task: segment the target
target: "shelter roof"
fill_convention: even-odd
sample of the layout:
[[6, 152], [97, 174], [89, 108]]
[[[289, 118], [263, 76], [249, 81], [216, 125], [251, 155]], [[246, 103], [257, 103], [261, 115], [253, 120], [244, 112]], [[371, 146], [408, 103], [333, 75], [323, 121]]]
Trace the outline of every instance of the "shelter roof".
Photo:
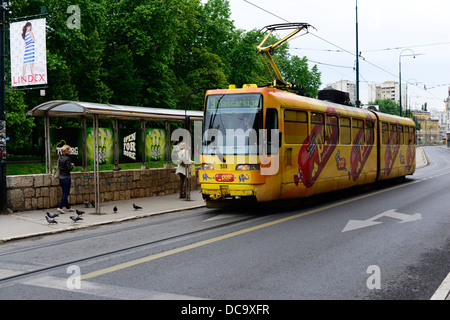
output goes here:
[[157, 120], [184, 121], [187, 114], [192, 120], [203, 120], [203, 112], [199, 111], [172, 109], [154, 108], [135, 106], [131, 106], [108, 104], [103, 104], [87, 102], [60, 100], [54, 100], [39, 105], [27, 112], [27, 116], [38, 117], [80, 117], [93, 118], [95, 114], [100, 118], [138, 120]]

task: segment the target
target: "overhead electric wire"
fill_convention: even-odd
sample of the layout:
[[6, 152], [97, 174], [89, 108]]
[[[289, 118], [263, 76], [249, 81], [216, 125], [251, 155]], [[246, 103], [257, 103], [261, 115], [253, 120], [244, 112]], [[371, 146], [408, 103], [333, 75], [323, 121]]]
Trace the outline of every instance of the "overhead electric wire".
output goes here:
[[444, 45], [450, 45], [450, 42], [442, 42], [440, 43], [436, 43], [419, 45], [415, 45], [403, 47], [398, 47], [379, 49], [365, 50], [361, 52], [374, 52], [385, 51], [396, 50], [412, 48], [423, 47], [435, 46]]
[[291, 22], [271, 12], [251, 2], [246, 0], [243, 0], [248, 3], [249, 3], [249, 4], [254, 6], [261, 10], [267, 12], [265, 13], [269, 13], [269, 14], [274, 16], [288, 23], [292, 23]]
[[[311, 32], [308, 33], [327, 43], [341, 50], [344, 52], [356, 57], [355, 53], [345, 49], [335, 44], [330, 41], [323, 38]], [[377, 65], [369, 61], [365, 58], [363, 58], [363, 61], [384, 72], [398, 79], [399, 77], [398, 75], [391, 73], [393, 72], [388, 71]], [[246, 2], [272, 15], [286, 22], [291, 22], [261, 7], [254, 4], [247, 0], [243, 0]], [[409, 47], [407, 48], [415, 47], [430, 46], [437, 45], [450, 44], [450, 42], [441, 42], [443, 43], [439, 43], [424, 45], [418, 45]], [[415, 86], [419, 88], [420, 89], [425, 91], [436, 99], [440, 100], [440, 98], [436, 96], [424, 88], [421, 87], [413, 84]], [[394, 48], [391, 50], [396, 49], [400, 49], [405, 47], [397, 47], [399, 48]], [[368, 51], [360, 51], [360, 55], [361, 57], [361, 52], [370, 52]], [[309, 60], [307, 61], [311, 61], [313, 60]], [[389, 49], [391, 48], [386, 48]], [[367, 80], [366, 81], [368, 84]]]

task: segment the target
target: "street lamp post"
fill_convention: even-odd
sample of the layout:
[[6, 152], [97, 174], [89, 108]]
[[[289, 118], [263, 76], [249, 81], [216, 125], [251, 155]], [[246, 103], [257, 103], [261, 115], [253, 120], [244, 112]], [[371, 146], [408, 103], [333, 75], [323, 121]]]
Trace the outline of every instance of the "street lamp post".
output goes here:
[[408, 86], [410, 81], [412, 80], [416, 81], [415, 82], [416, 87], [418, 84], [417, 80], [413, 78], [411, 78], [407, 81], [406, 88], [406, 107], [405, 111], [406, 113], [406, 117], [408, 117], [408, 104], [409, 106], [409, 113], [411, 116], [411, 112], [410, 103], [408, 103]]
[[5, 76], [5, 43], [6, 21], [6, 10], [5, 5], [3, 0], [1, 0], [0, 3], [0, 213], [6, 210], [7, 203], [6, 180], [6, 126], [5, 103], [5, 89], [6, 85]]
[[358, 17], [358, 1], [356, 0], [356, 107], [360, 109], [360, 102], [359, 97], [360, 93], [359, 82], [359, 36]]
[[412, 53], [412, 55], [403, 55], [406, 56], [413, 56], [414, 59], [416, 56], [416, 55], [413, 50], [409, 49], [405, 49], [403, 50], [402, 50], [399, 56], [399, 99], [400, 107], [399, 105], [400, 111], [400, 116], [402, 116], [402, 92], [401, 73], [401, 61], [402, 55], [404, 51], [411, 51]]

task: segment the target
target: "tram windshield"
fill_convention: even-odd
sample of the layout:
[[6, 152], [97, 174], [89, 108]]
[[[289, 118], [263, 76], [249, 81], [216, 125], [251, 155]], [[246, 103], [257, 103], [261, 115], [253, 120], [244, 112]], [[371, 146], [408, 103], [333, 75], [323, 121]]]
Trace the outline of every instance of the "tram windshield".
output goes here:
[[211, 95], [207, 96], [204, 120], [203, 149], [203, 154], [247, 155], [256, 155], [258, 152], [259, 129], [262, 129], [262, 113], [263, 99], [261, 94], [256, 93], [254, 94], [227, 94]]

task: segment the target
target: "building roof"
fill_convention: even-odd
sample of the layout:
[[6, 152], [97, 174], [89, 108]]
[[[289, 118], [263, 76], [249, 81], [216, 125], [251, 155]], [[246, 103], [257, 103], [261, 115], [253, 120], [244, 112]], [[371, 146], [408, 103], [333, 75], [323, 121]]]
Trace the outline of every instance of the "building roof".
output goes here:
[[100, 118], [138, 120], [157, 120], [184, 121], [186, 114], [192, 120], [203, 120], [203, 112], [199, 111], [172, 109], [156, 108], [152, 108], [136, 106], [129, 106], [109, 104], [103, 104], [87, 102], [59, 100], [46, 102], [37, 106], [28, 112], [26, 116], [39, 117], [64, 117], [93, 118], [95, 114]]

